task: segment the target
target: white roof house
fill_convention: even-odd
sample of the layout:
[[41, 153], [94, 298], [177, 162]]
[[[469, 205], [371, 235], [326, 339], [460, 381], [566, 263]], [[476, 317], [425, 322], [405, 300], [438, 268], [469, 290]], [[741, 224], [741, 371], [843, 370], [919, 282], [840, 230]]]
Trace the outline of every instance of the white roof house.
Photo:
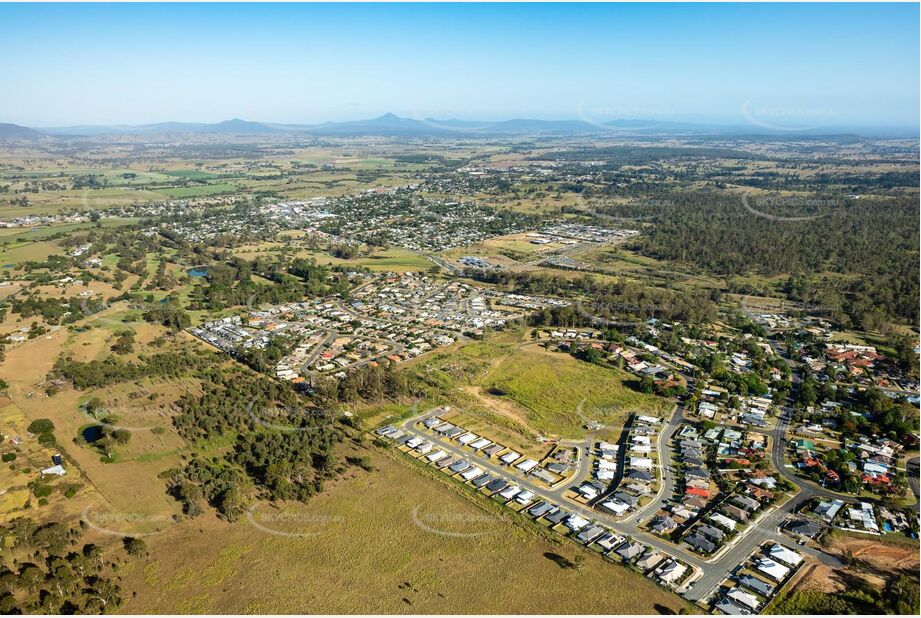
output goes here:
[[613, 533], [608, 533], [594, 541], [603, 549], [609, 551], [614, 549], [623, 542], [624, 538]]
[[525, 505], [529, 503], [534, 497], [534, 493], [528, 490], [525, 490], [518, 494], [515, 499], [516, 502]]
[[526, 459], [526, 460], [516, 465], [516, 467], [526, 473], [530, 471], [538, 465], [538, 462], [532, 459]]
[[575, 531], [579, 530], [583, 528], [589, 524], [588, 520], [578, 515], [573, 514], [566, 520], [565, 525], [571, 530]]
[[619, 516], [624, 514], [629, 509], [628, 505], [618, 500], [608, 500], [600, 504], [600, 507], [613, 513]]
[[521, 454], [514, 451], [510, 451], [501, 457], [499, 460], [506, 464], [511, 464], [515, 461], [521, 457]]
[[726, 594], [727, 598], [731, 599], [737, 603], [752, 610], [757, 610], [760, 604], [756, 596], [743, 591], [739, 588], [733, 588], [730, 592]]
[[433, 452], [426, 456], [429, 461], [434, 462], [438, 461], [447, 457], [447, 453], [441, 449], [437, 451]]
[[477, 435], [469, 432], [456, 439], [463, 445], [467, 445], [481, 438]]
[[724, 614], [729, 615], [750, 615], [749, 611], [724, 598], [719, 600], [715, 607], [718, 610]]
[[41, 470], [41, 475], [47, 475], [62, 476], [66, 475], [66, 471], [62, 465], [56, 465], [49, 468]]
[[717, 513], [710, 516], [711, 521], [730, 531], [734, 531], [736, 526], [737, 522], [721, 514]]
[[784, 579], [789, 572], [789, 568], [782, 565], [768, 558], [762, 558], [755, 564], [755, 568], [775, 580], [780, 581]]
[[879, 532], [879, 528], [874, 514], [872, 504], [865, 502], [860, 502], [860, 509], [850, 508], [847, 509], [849, 519], [860, 522], [864, 529], [871, 532]]
[[680, 579], [687, 570], [687, 567], [679, 563], [676, 560], [672, 559], [668, 561], [660, 568], [658, 576], [661, 581], [665, 583], [671, 583]]
[[779, 544], [774, 544], [769, 551], [769, 556], [773, 559], [791, 566], [796, 566], [802, 561], [802, 557], [798, 553]]
[[492, 444], [492, 441], [485, 438], [482, 438], [470, 444], [471, 448], [478, 450], [482, 449]]
[[650, 469], [653, 467], [653, 463], [650, 458], [640, 457], [630, 457], [630, 466], [634, 468], [641, 469]]
[[615, 476], [615, 470], [600, 469], [596, 471], [595, 476], [598, 480], [607, 481], [613, 480]]
[[464, 480], [467, 481], [471, 480], [483, 474], [482, 470], [475, 466], [465, 472], [461, 475]]

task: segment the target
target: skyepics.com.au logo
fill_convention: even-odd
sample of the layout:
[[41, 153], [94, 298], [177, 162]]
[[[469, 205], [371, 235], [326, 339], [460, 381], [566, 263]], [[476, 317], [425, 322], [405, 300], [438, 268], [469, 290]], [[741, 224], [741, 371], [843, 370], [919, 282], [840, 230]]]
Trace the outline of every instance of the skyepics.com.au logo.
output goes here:
[[318, 513], [310, 513], [297, 510], [272, 508], [264, 506], [255, 505], [246, 512], [247, 522], [261, 532], [275, 536], [290, 538], [312, 538], [333, 532], [341, 532], [346, 520], [344, 516]]
[[[427, 113], [420, 110], [413, 110], [408, 119], [401, 119], [397, 117], [391, 117], [390, 120], [396, 129], [402, 125], [404, 129], [410, 129], [414, 123], [420, 123], [437, 132], [460, 134], [481, 134], [496, 129], [496, 122], [472, 121], [466, 121], [454, 119], [460, 114], [455, 110], [433, 110]], [[434, 117], [453, 118], [450, 120], [439, 120]]]
[[647, 303], [643, 304], [630, 303], [617, 301], [609, 302], [594, 300], [578, 300], [573, 303], [574, 310], [594, 327], [633, 327], [644, 326], [649, 319], [666, 314], [669, 308], [662, 304]]
[[822, 128], [839, 115], [835, 110], [816, 107], [806, 107], [798, 105], [780, 104], [764, 101], [759, 103], [755, 98], [749, 98], [740, 105], [740, 111], [743, 118], [752, 125], [778, 132], [807, 132]]
[[739, 300], [739, 309], [748, 316], [754, 318], [761, 316], [777, 315], [781, 316], [802, 315], [807, 315], [821, 317], [827, 317], [841, 310], [841, 307], [827, 304], [806, 301], [800, 302], [791, 301], [747, 295], [743, 295]]
[[750, 198], [748, 194], [742, 193], [741, 202], [744, 209], [751, 214], [764, 219], [775, 222], [805, 222], [817, 220], [831, 215], [842, 204], [837, 200], [818, 198], [788, 197], [777, 197], [769, 196]]
[[466, 513], [427, 510], [423, 504], [419, 504], [410, 512], [410, 519], [415, 526], [429, 533], [440, 536], [452, 538], [474, 538], [492, 534], [498, 531], [502, 519], [488, 514]]
[[118, 511], [92, 511], [89, 506], [81, 513], [81, 521], [89, 528], [99, 533], [121, 537], [143, 537], [156, 535], [162, 533], [177, 520], [171, 514], [158, 514]]
[[[588, 404], [588, 399], [584, 398], [576, 405], [575, 414], [581, 421], [584, 427], [593, 431], [605, 431], [613, 434], [622, 432], [627, 428], [621, 421], [629, 417], [628, 411], [616, 405], [602, 406]], [[583, 441], [583, 446], [590, 446], [590, 440]], [[615, 422], [607, 422], [609, 418], [618, 420]]]
[[121, 326], [127, 328], [122, 321], [112, 318], [107, 315], [107, 311], [109, 307], [108, 303], [101, 298], [96, 296], [90, 296], [92, 297], [82, 298], [79, 303], [81, 313], [87, 321], [97, 326], [103, 326], [116, 327]]
[[593, 130], [608, 133], [628, 134], [655, 131], [664, 129], [666, 125], [662, 120], [650, 120], [648, 116], [667, 116], [674, 115], [674, 110], [659, 110], [648, 108], [632, 108], [607, 105], [594, 105], [583, 100], [576, 105], [576, 111], [578, 119], [587, 125], [591, 126]]

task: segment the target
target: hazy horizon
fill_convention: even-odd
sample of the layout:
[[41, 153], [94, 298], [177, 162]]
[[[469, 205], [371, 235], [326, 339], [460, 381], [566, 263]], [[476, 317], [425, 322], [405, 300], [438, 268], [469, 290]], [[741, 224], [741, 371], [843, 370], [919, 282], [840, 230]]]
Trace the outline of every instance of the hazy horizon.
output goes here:
[[0, 121], [41, 128], [87, 125], [140, 125], [167, 122], [217, 122], [234, 118], [270, 123], [303, 124], [368, 119], [390, 112], [402, 117], [496, 121], [517, 118], [601, 121], [631, 119], [788, 127], [918, 127], [918, 4], [721, 5], [506, 5], [44, 5], [0, 5], [0, 52], [8, 60], [0, 103]]

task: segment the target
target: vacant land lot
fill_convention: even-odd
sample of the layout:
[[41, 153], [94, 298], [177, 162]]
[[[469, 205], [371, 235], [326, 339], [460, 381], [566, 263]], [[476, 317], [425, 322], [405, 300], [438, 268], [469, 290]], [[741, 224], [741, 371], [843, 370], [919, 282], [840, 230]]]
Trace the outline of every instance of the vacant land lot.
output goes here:
[[865, 563], [874, 570], [884, 572], [891, 572], [904, 571], [918, 573], [919, 563], [918, 541], [901, 536], [891, 535], [887, 538], [871, 537], [854, 533], [848, 533], [836, 531], [832, 536], [829, 546], [831, 551], [839, 553], [843, 556], [848, 552], [855, 558]]
[[[126, 588], [138, 592], [121, 610], [132, 613], [230, 613], [640, 613], [676, 612], [687, 604], [640, 576], [569, 544], [555, 543], [493, 509], [483, 510], [444, 480], [434, 478], [384, 454], [371, 453], [375, 472], [354, 471], [306, 505], [275, 510], [265, 505], [233, 525], [204, 517], [177, 525], [166, 533], [145, 538], [152, 554], [146, 564], [137, 563], [126, 576]], [[560, 556], [573, 561], [578, 553], [585, 556], [580, 568], [560, 568]]]
[[626, 386], [625, 382], [634, 379], [628, 373], [579, 361], [565, 354], [546, 352], [535, 344], [521, 348], [496, 363], [480, 384], [492, 395], [512, 400], [527, 411], [527, 425], [545, 434], [579, 437], [585, 434], [584, 424], [591, 419], [610, 425], [622, 424], [632, 411], [660, 415], [668, 409], [669, 403], [664, 399], [638, 392]]

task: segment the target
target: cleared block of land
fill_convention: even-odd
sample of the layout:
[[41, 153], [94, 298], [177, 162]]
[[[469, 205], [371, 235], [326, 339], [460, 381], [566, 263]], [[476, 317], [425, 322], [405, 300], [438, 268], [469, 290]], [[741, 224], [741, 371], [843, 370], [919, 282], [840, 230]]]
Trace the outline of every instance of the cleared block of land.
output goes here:
[[611, 425], [621, 425], [632, 411], [656, 415], [664, 413], [670, 406], [668, 400], [638, 392], [625, 385], [625, 381], [636, 379], [625, 372], [580, 361], [562, 353], [549, 353], [536, 346], [522, 349], [496, 363], [481, 383], [492, 395], [508, 398], [521, 405], [527, 412], [527, 424], [542, 433], [571, 437], [585, 435], [584, 423], [591, 420]]

